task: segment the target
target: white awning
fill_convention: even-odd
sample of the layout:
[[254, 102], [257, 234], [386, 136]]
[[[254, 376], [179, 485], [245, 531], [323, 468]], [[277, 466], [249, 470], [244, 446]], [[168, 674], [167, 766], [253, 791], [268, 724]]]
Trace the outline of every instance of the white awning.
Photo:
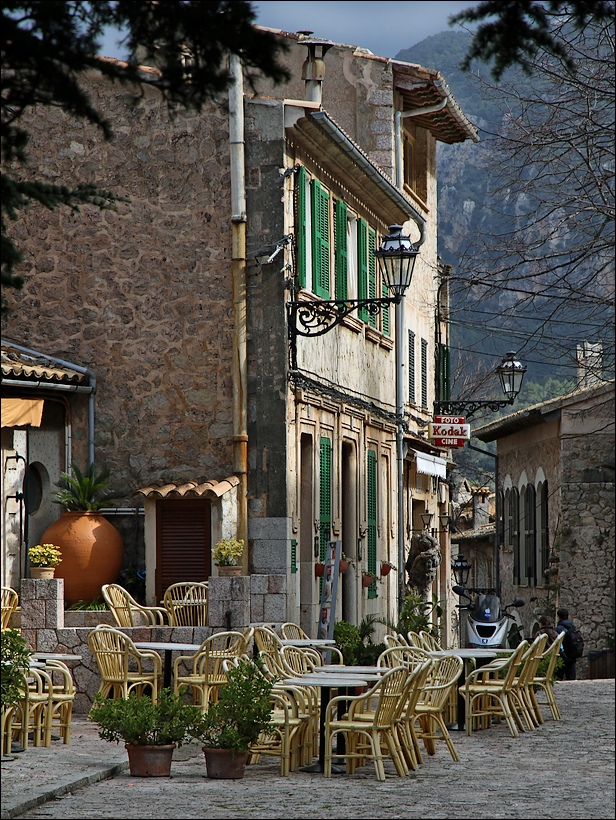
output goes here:
[[446, 461], [443, 459], [435, 456], [429, 455], [419, 451], [414, 450], [415, 455], [417, 472], [437, 477], [446, 478]]

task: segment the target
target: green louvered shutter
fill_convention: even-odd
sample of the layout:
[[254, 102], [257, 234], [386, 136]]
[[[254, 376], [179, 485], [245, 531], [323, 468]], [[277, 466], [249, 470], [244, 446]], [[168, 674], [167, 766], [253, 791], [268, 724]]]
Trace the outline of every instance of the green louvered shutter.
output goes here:
[[[377, 575], [376, 567], [377, 563], [376, 548], [377, 544], [377, 492], [376, 469], [376, 452], [372, 450], [368, 450], [367, 455], [367, 569], [370, 574]], [[368, 598], [377, 598], [376, 581], [373, 581], [368, 588]]]
[[[358, 299], [368, 299], [368, 271], [367, 248], [367, 225], [364, 219], [359, 219], [357, 225], [357, 249], [358, 271]], [[359, 318], [366, 323], [370, 320], [368, 311], [364, 309], [360, 309], [359, 314]]]
[[416, 400], [415, 365], [415, 333], [412, 331], [408, 331], [408, 399], [410, 404], [415, 404]]
[[421, 339], [421, 404], [422, 408], [428, 408], [428, 343], [426, 339]]
[[312, 227], [313, 291], [319, 298], [330, 299], [330, 255], [329, 232], [329, 196], [317, 180], [312, 180]]
[[306, 284], [307, 268], [307, 224], [306, 201], [306, 188], [307, 184], [306, 175], [306, 169], [301, 165], [297, 175], [297, 199], [296, 203], [297, 217], [296, 237], [297, 251], [298, 278], [300, 287], [305, 288]]
[[[367, 250], [368, 284], [368, 297], [374, 300], [377, 296], [376, 258], [374, 254], [376, 243], [376, 236], [375, 231], [369, 229], [367, 235], [368, 243]], [[368, 322], [372, 327], [377, 328], [377, 323], [378, 313], [369, 317]]]
[[320, 523], [319, 528], [320, 540], [319, 545], [320, 549], [319, 553], [321, 561], [324, 561], [326, 556], [328, 543], [331, 539], [331, 472], [332, 446], [331, 441], [327, 438], [320, 438]]
[[290, 569], [291, 573], [296, 573], [298, 569], [297, 562], [297, 539], [291, 539], [290, 546], [291, 546], [290, 563]]
[[336, 280], [335, 284], [336, 292], [336, 299], [345, 301], [348, 297], [348, 287], [347, 276], [348, 264], [347, 231], [347, 204], [341, 201], [336, 201], [335, 206], [335, 272]]
[[450, 355], [449, 348], [445, 345], [439, 343], [439, 399], [447, 401], [450, 399]]

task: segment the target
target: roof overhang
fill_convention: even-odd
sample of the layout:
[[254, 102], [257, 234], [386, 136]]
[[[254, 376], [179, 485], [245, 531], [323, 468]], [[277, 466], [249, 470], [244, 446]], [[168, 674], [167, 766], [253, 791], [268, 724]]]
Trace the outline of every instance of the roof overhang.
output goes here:
[[288, 137], [312, 154], [319, 158], [322, 163], [325, 159], [334, 166], [350, 192], [360, 200], [370, 201], [372, 208], [385, 224], [403, 223], [411, 219], [417, 224], [423, 237], [425, 219], [417, 210], [412, 203], [351, 139], [325, 111], [320, 110], [306, 113], [286, 129]]
[[206, 481], [194, 480], [183, 482], [173, 482], [162, 485], [153, 485], [142, 488], [136, 491], [137, 495], [152, 499], [181, 498], [218, 498], [237, 487], [241, 480], [236, 476], [231, 476], [221, 480], [210, 480]]
[[91, 388], [87, 369], [55, 358], [38, 351], [31, 351], [20, 345], [3, 340], [0, 349], [2, 381], [3, 387], [30, 388], [41, 388], [79, 390], [89, 392]]

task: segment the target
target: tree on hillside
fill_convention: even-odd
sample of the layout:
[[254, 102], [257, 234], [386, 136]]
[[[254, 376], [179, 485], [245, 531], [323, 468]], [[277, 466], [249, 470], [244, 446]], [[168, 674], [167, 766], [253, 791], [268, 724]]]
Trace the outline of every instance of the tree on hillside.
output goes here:
[[[9, 222], [17, 219], [21, 210], [34, 200], [50, 209], [62, 204], [77, 210], [80, 204], [91, 203], [101, 207], [113, 207], [114, 193], [100, 190], [93, 184], [74, 188], [20, 179], [19, 168], [27, 163], [28, 131], [19, 124], [23, 111], [34, 106], [54, 106], [99, 127], [105, 139], [112, 139], [112, 127], [94, 107], [79, 80], [86, 71], [95, 70], [117, 83], [156, 87], [168, 102], [199, 110], [206, 101], [227, 88], [230, 78], [226, 58], [228, 54], [238, 55], [244, 67], [279, 82], [288, 75], [278, 61], [282, 46], [273, 34], [255, 28], [252, 4], [243, 0], [144, 0], [44, 2], [2, 2], [2, 53], [1, 174], [2, 216], [1, 223], [2, 285], [20, 286], [21, 280], [13, 272], [22, 255], [7, 232]], [[122, 41], [130, 55], [125, 63], [96, 56], [100, 41], [107, 25], [128, 32]], [[155, 71], [143, 71], [142, 65], [155, 66]]]
[[474, 32], [471, 46], [461, 65], [462, 69], [469, 69], [473, 60], [478, 59], [487, 63], [493, 62], [492, 75], [495, 80], [500, 80], [506, 69], [518, 64], [528, 73], [532, 72], [533, 60], [541, 52], [556, 58], [571, 71], [575, 70], [576, 53], [553, 27], [555, 16], [566, 16], [570, 24], [577, 30], [583, 30], [587, 24], [593, 21], [598, 23], [614, 21], [614, 3], [608, 0], [486, 0], [449, 18], [450, 25], [480, 22]]
[[576, 61], [576, 72], [569, 71], [567, 61], [541, 50], [532, 62], [532, 76], [523, 83], [508, 82], [489, 88], [502, 113], [500, 132], [483, 139], [489, 220], [469, 240], [469, 250], [462, 256], [458, 270], [466, 279], [468, 312], [459, 309], [453, 318], [489, 335], [509, 333], [520, 341], [515, 347], [520, 357], [561, 365], [565, 360], [574, 375], [577, 346], [587, 340], [591, 351], [603, 346], [603, 364], [597, 356], [597, 377], [614, 370], [614, 99], [615, 93], [614, 22], [591, 22], [581, 32], [563, 18], [553, 31]]

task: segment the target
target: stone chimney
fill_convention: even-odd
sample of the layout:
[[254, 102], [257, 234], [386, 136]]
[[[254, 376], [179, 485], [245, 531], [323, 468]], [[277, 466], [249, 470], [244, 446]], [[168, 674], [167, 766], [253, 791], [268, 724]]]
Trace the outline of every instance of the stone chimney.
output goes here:
[[477, 530], [489, 523], [489, 488], [485, 487], [481, 487], [473, 489], [473, 530]]
[[582, 345], [578, 345], [576, 350], [577, 372], [577, 385], [579, 389], [587, 388], [600, 383], [603, 381], [603, 371], [602, 354], [603, 350], [601, 342], [593, 343], [584, 341]]
[[297, 33], [306, 37], [306, 39], [300, 41], [308, 48], [308, 55], [302, 66], [302, 78], [305, 82], [305, 99], [322, 105], [322, 86], [325, 70], [324, 61], [323, 59], [326, 53], [333, 44], [327, 41], [308, 39], [312, 32], [306, 32], [302, 31]]

